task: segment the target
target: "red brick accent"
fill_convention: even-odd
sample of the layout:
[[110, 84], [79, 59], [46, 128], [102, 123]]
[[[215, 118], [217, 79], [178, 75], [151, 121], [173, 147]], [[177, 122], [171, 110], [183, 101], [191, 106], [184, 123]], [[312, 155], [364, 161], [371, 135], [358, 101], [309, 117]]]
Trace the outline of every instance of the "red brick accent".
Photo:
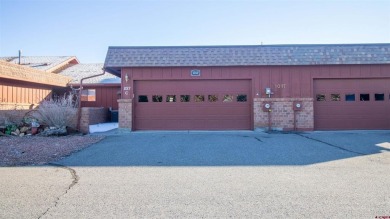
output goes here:
[[119, 99], [118, 102], [119, 108], [118, 113], [119, 113], [118, 117], [119, 123], [119, 128], [133, 129], [132, 128], [132, 100], [130, 99]]
[[[268, 129], [269, 123], [269, 116], [271, 116], [271, 130], [294, 130], [294, 118], [293, 101], [300, 101], [304, 104], [301, 111], [295, 111], [296, 130], [313, 130], [314, 128], [313, 98], [254, 98], [254, 128], [261, 128]], [[264, 102], [268, 102], [271, 103], [271, 112], [263, 112], [263, 106]]]
[[80, 132], [85, 133], [85, 134], [89, 133], [89, 125], [90, 125], [107, 122], [108, 116], [108, 110], [107, 108], [99, 107], [83, 107], [81, 110], [80, 128]]

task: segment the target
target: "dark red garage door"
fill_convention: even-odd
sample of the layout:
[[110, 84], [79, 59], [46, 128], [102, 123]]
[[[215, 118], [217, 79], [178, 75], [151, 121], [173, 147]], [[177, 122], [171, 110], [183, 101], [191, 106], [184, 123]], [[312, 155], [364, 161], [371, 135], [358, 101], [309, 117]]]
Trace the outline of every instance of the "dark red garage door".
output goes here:
[[327, 130], [378, 129], [390, 129], [390, 79], [319, 79], [314, 81], [314, 115], [315, 129], [320, 130]]
[[134, 81], [135, 96], [134, 101], [134, 124], [135, 130], [245, 130], [252, 129], [251, 120], [251, 80], [179, 80], [175, 81]]

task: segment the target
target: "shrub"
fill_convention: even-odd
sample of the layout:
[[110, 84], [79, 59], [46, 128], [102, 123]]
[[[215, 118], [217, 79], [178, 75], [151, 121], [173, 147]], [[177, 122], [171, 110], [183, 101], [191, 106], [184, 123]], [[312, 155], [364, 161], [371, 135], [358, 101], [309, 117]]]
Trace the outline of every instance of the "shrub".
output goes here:
[[17, 126], [13, 124], [11, 125], [12, 124], [6, 126], [5, 134], [10, 135], [11, 135], [12, 132], [16, 131], [17, 127]]
[[77, 101], [74, 101], [74, 94], [69, 95], [65, 96], [54, 99], [46, 100], [42, 101], [37, 110], [33, 113], [34, 117], [38, 119], [39, 122], [47, 125], [51, 127], [61, 128], [64, 127], [70, 127], [75, 128], [75, 122], [77, 118], [77, 107], [76, 105]]

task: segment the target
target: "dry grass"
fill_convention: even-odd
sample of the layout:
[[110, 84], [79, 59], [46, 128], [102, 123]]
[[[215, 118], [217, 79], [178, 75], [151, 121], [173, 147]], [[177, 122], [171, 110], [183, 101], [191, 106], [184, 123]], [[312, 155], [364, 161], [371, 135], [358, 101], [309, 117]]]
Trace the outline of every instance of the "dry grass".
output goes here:
[[75, 118], [77, 115], [77, 108], [74, 99], [74, 95], [67, 95], [56, 99], [44, 100], [33, 114], [34, 117], [38, 119], [40, 122], [52, 127], [60, 128], [63, 127], [68, 127], [77, 128], [73, 127]]

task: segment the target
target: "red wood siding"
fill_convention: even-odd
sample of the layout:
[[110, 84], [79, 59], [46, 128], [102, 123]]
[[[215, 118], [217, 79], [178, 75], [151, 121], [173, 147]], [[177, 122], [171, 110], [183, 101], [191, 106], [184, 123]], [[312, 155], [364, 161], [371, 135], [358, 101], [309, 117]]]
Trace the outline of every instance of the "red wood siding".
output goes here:
[[2, 78], [0, 81], [0, 102], [7, 103], [14, 103], [35, 104], [39, 104], [43, 99], [51, 97], [52, 88], [48, 86], [35, 84], [24, 82], [5, 79]]
[[96, 91], [96, 100], [94, 101], [82, 101], [81, 103], [82, 107], [102, 107], [107, 108], [112, 107], [112, 109], [117, 110], [118, 108], [118, 104], [117, 100], [119, 99], [120, 95], [118, 95], [118, 92], [120, 92], [120, 85], [110, 86], [92, 86], [86, 85], [88, 86], [84, 86], [84, 89], [95, 89]]
[[[308, 98], [313, 97], [313, 79], [324, 78], [390, 78], [390, 65], [321, 65], [317, 66], [270, 66], [236, 67], [168, 67], [160, 68], [156, 67], [152, 68], [122, 68], [122, 81], [123, 87], [129, 87], [127, 96], [122, 88], [122, 99], [132, 99], [134, 94], [133, 85], [133, 80], [191, 80], [214, 79], [248, 79], [252, 80], [252, 97], [266, 97], [264, 90], [266, 87], [270, 87], [274, 93], [273, 98], [291, 98], [295, 97], [304, 98]], [[201, 70], [201, 77], [191, 77], [189, 72], [193, 69], [197, 69]], [[125, 78], [126, 74], [129, 80], [126, 83]], [[259, 92], [259, 96], [255, 95]]]

